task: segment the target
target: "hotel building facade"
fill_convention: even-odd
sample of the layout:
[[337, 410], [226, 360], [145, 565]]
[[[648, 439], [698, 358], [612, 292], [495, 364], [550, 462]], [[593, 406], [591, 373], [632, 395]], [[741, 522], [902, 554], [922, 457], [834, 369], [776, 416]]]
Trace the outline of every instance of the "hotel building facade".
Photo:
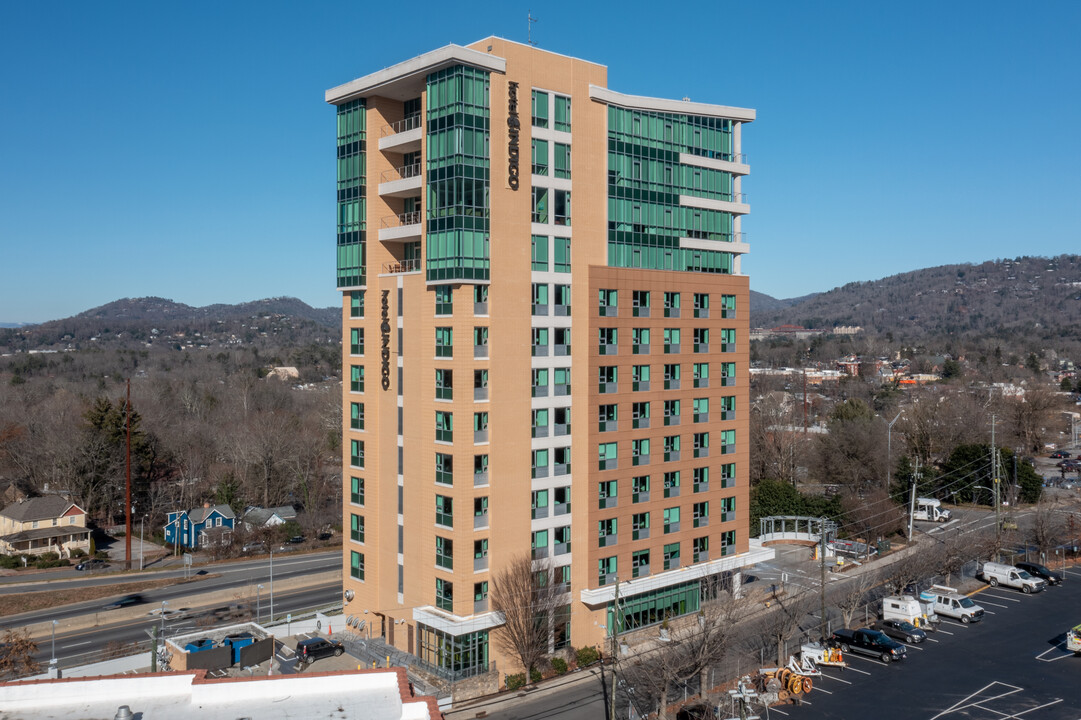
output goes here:
[[551, 649], [603, 644], [613, 631], [627, 632], [697, 610], [705, 577], [738, 582], [740, 568], [773, 555], [748, 540], [748, 278], [739, 271], [747, 249], [740, 223], [749, 210], [740, 184], [750, 170], [742, 152], [742, 126], [755, 118], [754, 110], [620, 94], [607, 89], [606, 67], [492, 37], [466, 47], [450, 45], [326, 91], [337, 112], [337, 285], [343, 295], [343, 523], [349, 530], [342, 561], [347, 614], [367, 621], [367, 631], [452, 677], [518, 669], [491, 641], [502, 621], [488, 600], [502, 568], [528, 555], [566, 591], [564, 604], [550, 617]]

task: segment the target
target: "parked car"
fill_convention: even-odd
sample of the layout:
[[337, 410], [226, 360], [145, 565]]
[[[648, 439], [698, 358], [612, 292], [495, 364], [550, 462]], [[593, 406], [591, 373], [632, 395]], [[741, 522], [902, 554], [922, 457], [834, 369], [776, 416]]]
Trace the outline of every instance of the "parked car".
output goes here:
[[1063, 579], [1061, 574], [1057, 573], [1042, 565], [1037, 563], [1025, 562], [1017, 562], [1014, 566], [1018, 569], [1027, 572], [1031, 575], [1045, 580], [1049, 586], [1061, 583]]
[[919, 593], [921, 600], [933, 601], [933, 608], [936, 615], [949, 617], [957, 620], [965, 624], [981, 621], [986, 611], [970, 598], [957, 592], [955, 588], [937, 585], [933, 585], [930, 590]]
[[104, 568], [107, 564], [105, 560], [98, 558], [88, 558], [75, 566], [76, 571], [86, 571]]
[[331, 656], [341, 656], [345, 650], [342, 643], [316, 637], [300, 640], [297, 644], [295, 649], [298, 665], [308, 665], [316, 660]]
[[873, 628], [882, 632], [891, 638], [911, 644], [916, 644], [924, 641], [927, 637], [925, 631], [917, 627], [910, 622], [904, 620], [892, 619], [884, 619], [874, 623]]
[[139, 594], [130, 594], [122, 597], [109, 604], [103, 606], [103, 609], [117, 609], [143, 603], [146, 600]]
[[242, 552], [246, 554], [255, 553], [265, 553], [268, 549], [265, 543], [261, 541], [246, 543], [242, 548]]
[[299, 535], [298, 536], [294, 536], [289, 539], [287, 543], [294, 544], [300, 544], [304, 543], [307, 539], [303, 536]]
[[1045, 588], [1047, 583], [1042, 579], [1032, 576], [1025, 571], [1007, 564], [987, 562], [983, 566], [980, 575], [993, 587], [1000, 585], [1019, 589], [1026, 593], [1040, 592]]
[[907, 652], [905, 646], [891, 639], [880, 631], [871, 629], [852, 630], [848, 629], [841, 629], [834, 632], [829, 640], [834, 647], [839, 647], [844, 653], [853, 652], [876, 657], [885, 663], [903, 659]]
[[1050, 457], [1054, 459], [1071, 458], [1071, 452], [1059, 450], [1051, 453]]

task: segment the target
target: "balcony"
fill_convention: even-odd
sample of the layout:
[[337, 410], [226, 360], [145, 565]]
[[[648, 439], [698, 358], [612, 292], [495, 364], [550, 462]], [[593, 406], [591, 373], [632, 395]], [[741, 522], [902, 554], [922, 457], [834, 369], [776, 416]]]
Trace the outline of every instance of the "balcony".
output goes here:
[[419, 162], [385, 171], [381, 173], [378, 192], [381, 197], [418, 197], [421, 193], [423, 175]]
[[422, 214], [419, 210], [407, 213], [386, 216], [381, 219], [381, 226], [379, 230], [379, 241], [384, 242], [413, 242], [421, 240], [422, 230]]
[[384, 126], [380, 129], [379, 149], [384, 152], [389, 151], [400, 153], [420, 152], [423, 138], [422, 117], [418, 114]]
[[419, 272], [422, 270], [420, 260], [414, 258], [395, 262], [383, 263], [382, 268], [382, 273], [387, 275], [396, 274], [405, 274]]

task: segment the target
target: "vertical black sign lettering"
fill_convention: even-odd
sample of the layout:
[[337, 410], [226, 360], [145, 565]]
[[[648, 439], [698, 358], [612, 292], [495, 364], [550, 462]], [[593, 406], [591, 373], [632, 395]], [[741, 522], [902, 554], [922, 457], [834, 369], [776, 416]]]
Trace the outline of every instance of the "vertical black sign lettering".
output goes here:
[[519, 158], [520, 151], [519, 146], [520, 122], [519, 117], [517, 92], [519, 83], [511, 81], [508, 85], [508, 116], [507, 120], [508, 132], [508, 185], [513, 190], [518, 190], [520, 181]]
[[390, 333], [391, 327], [389, 321], [389, 290], [382, 290], [381, 301], [381, 322], [380, 326], [381, 338], [381, 385], [384, 390], [388, 390], [390, 386]]

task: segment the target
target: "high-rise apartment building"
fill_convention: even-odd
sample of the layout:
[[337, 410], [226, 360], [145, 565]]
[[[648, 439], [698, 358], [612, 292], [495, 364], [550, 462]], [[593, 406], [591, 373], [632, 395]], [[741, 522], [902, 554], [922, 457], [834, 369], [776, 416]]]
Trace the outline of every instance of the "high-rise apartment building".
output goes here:
[[[552, 648], [602, 644], [612, 630], [629, 631], [697, 610], [703, 578], [721, 577], [738, 583], [738, 568], [773, 555], [748, 541], [748, 278], [740, 273], [740, 256], [748, 251], [740, 222], [749, 209], [740, 185], [749, 168], [742, 152], [741, 128], [756, 117], [752, 109], [624, 95], [607, 89], [606, 67], [491, 37], [467, 47], [449, 45], [329, 90], [325, 99], [337, 109], [337, 284], [343, 295], [344, 525], [350, 529], [344, 551], [346, 613], [368, 620], [371, 633], [450, 674], [482, 673], [499, 656], [490, 636], [502, 621], [488, 601], [501, 569], [525, 555], [550, 568], [566, 602], [550, 619]], [[514, 659], [505, 658], [498, 668], [513, 672]]]

